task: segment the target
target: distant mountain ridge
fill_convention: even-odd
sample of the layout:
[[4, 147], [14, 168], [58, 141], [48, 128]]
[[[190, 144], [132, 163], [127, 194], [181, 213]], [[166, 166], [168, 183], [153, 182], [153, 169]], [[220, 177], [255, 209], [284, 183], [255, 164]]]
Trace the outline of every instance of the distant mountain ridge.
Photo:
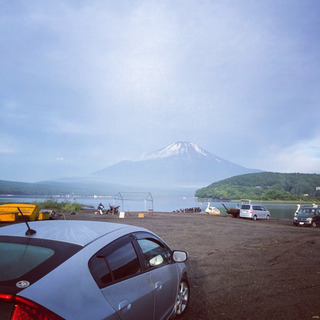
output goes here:
[[114, 184], [102, 183], [91, 181], [86, 181], [85, 179], [81, 179], [77, 182], [72, 178], [70, 182], [66, 181], [45, 181], [32, 183], [12, 181], [0, 180], [0, 195], [9, 196], [30, 196], [30, 195], [42, 197], [48, 197], [56, 195], [65, 196], [73, 194], [77, 195], [90, 196], [97, 194], [105, 194], [110, 195], [114, 194], [119, 190], [120, 186]]
[[96, 194], [107, 195], [113, 195], [120, 191], [136, 192], [137, 191], [150, 191], [168, 195], [179, 194], [188, 194], [193, 196], [196, 189], [206, 186], [216, 181], [235, 176], [247, 173], [259, 172], [261, 170], [249, 169], [223, 159], [213, 154], [191, 142], [179, 141], [157, 151], [148, 154], [139, 160], [133, 161], [125, 160], [92, 173], [91, 175], [76, 177], [67, 177], [58, 179], [51, 181], [43, 181], [35, 183], [30, 183], [7, 181], [0, 181], [0, 194], [29, 195], [37, 195], [42, 196], [75, 194], [80, 195], [92, 195]]
[[246, 168], [223, 159], [211, 153], [192, 142], [179, 141], [157, 151], [148, 154], [140, 160], [134, 161], [126, 160], [92, 173], [92, 177], [99, 177], [99, 179], [104, 179], [109, 182], [131, 185], [151, 187], [177, 187], [198, 188], [219, 180], [238, 175], [247, 173], [260, 172], [260, 170]]

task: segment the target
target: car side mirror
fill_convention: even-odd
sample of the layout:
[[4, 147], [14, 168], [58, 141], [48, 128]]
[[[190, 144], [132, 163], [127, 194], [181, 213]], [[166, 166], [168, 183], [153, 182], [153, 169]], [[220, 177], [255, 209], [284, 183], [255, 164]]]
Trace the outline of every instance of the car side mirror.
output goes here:
[[152, 267], [157, 266], [162, 264], [163, 262], [164, 261], [162, 256], [160, 255], [158, 255], [156, 256], [150, 260], [149, 261], [150, 266]]
[[184, 262], [188, 259], [188, 255], [187, 252], [178, 250], [174, 250], [172, 253], [172, 258], [174, 262]]

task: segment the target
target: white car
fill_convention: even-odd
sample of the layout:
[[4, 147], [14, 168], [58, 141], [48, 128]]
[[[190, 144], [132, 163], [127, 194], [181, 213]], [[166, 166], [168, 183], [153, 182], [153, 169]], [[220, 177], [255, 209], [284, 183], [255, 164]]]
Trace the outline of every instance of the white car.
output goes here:
[[84, 221], [48, 220], [14, 224], [0, 228], [0, 319], [75, 319], [79, 320], [84, 319], [167, 319], [174, 314], [180, 316], [186, 311], [189, 300], [189, 286], [185, 262], [187, 258], [187, 252], [171, 250], [168, 245], [155, 234], [143, 228], [116, 223]]
[[265, 219], [269, 220], [271, 216], [269, 211], [264, 207], [260, 205], [256, 205], [251, 203], [251, 200], [242, 200], [242, 204], [240, 208], [239, 218], [248, 218], [254, 220], [261, 219]]

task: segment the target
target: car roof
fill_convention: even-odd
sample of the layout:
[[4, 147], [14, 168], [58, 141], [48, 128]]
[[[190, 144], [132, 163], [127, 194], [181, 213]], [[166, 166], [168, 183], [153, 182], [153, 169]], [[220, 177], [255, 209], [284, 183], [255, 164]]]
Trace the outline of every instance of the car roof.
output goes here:
[[30, 228], [36, 231], [36, 233], [28, 236], [26, 232], [28, 229], [26, 223], [18, 223], [6, 226], [0, 228], [0, 235], [30, 238], [54, 240], [77, 244], [84, 246], [105, 235], [122, 229], [124, 233], [128, 233], [138, 231], [148, 231], [146, 229], [128, 225], [117, 223], [89, 221], [61, 220], [47, 220], [45, 221], [40, 221], [28, 222]]

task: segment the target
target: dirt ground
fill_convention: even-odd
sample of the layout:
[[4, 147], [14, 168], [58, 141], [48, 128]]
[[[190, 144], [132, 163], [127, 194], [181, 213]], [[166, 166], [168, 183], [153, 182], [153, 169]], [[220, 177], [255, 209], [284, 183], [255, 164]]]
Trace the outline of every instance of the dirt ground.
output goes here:
[[144, 227], [155, 232], [167, 242], [172, 249], [179, 249], [186, 250], [189, 254], [188, 264], [191, 289], [191, 300], [188, 311], [182, 320], [226, 319], [320, 319], [320, 228], [294, 227], [291, 220], [279, 219], [272, 219], [268, 221], [255, 221], [233, 218], [229, 216], [212, 216], [200, 214], [165, 213], [155, 213], [140, 219], [137, 214], [132, 213], [124, 219], [108, 215], [99, 216], [86, 212], [75, 215], [68, 215], [66, 219], [89, 219], [109, 221], [130, 224]]

